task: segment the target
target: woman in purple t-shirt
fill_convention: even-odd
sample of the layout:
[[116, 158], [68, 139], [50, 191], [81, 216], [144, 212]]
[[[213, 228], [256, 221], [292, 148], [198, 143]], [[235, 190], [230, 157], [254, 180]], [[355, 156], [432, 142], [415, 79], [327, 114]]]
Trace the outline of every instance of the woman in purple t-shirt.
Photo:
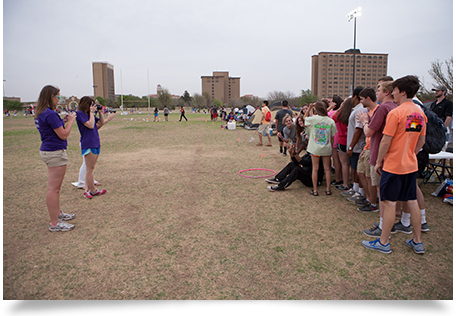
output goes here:
[[100, 140], [98, 130], [100, 128], [106, 123], [103, 114], [99, 110], [99, 119], [95, 116], [97, 109], [97, 105], [91, 97], [85, 96], [80, 101], [77, 114], [77, 123], [81, 136], [80, 143], [81, 141], [81, 151], [86, 163], [86, 172], [84, 193], [84, 197], [91, 199], [93, 196], [105, 194], [107, 190], [99, 190], [95, 188], [93, 172], [95, 167], [96, 162], [100, 153]]
[[42, 89], [38, 100], [36, 106], [34, 118], [36, 126], [40, 134], [42, 143], [40, 149], [40, 156], [47, 166], [48, 170], [48, 181], [47, 186], [46, 201], [51, 221], [49, 228], [50, 231], [69, 231], [75, 227], [62, 221], [74, 219], [75, 215], [63, 213], [60, 209], [59, 199], [61, 186], [65, 175], [68, 159], [66, 151], [67, 145], [67, 139], [71, 131], [72, 124], [75, 119], [75, 113], [70, 113], [62, 120], [55, 110], [60, 98], [60, 90], [56, 87], [49, 85]]

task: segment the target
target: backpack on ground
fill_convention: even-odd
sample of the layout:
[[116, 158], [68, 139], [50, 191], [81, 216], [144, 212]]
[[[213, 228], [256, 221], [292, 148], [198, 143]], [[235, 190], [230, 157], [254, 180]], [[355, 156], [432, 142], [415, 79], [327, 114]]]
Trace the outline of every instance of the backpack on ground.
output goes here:
[[431, 110], [423, 106], [422, 109], [426, 116], [428, 121], [426, 127], [426, 134], [425, 143], [423, 146], [423, 150], [429, 154], [436, 154], [440, 152], [444, 146], [446, 142], [446, 128], [443, 121]]
[[268, 122], [272, 121], [271, 120], [272, 114], [271, 116], [271, 111], [268, 111], [266, 115], [265, 120]]

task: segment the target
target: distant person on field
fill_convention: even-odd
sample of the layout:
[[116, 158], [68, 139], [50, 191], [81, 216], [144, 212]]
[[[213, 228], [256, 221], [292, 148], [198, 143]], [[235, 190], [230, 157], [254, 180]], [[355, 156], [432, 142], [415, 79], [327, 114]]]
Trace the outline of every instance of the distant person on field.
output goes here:
[[182, 118], [186, 118], [185, 119], [187, 122], [188, 120], [185, 115], [185, 108], [184, 110], [183, 106], [181, 106], [180, 113], [181, 113], [179, 121], [183, 120], [182, 119]]
[[168, 121], [169, 110], [166, 105], [164, 108], [164, 113], [165, 121]]
[[158, 117], [159, 112], [157, 107], [156, 109], [155, 107], [154, 114], [154, 122], [156, 122]]
[[70, 113], [62, 120], [55, 111], [57, 105], [60, 99], [60, 90], [56, 87], [48, 85], [41, 90], [39, 98], [37, 102], [35, 113], [35, 123], [41, 137], [40, 155], [42, 160], [46, 165], [48, 169], [48, 178], [46, 198], [46, 202], [51, 221], [48, 229], [53, 232], [60, 231], [68, 231], [73, 229], [75, 225], [67, 224], [65, 221], [73, 219], [76, 215], [63, 213], [60, 208], [60, 190], [65, 174], [68, 162], [67, 151], [67, 139], [71, 131], [72, 125], [76, 117], [76, 113]]

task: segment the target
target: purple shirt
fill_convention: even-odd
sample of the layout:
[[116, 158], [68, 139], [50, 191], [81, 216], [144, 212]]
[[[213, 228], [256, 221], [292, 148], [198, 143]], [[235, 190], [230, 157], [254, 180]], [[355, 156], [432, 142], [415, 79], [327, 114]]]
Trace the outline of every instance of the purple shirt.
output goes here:
[[39, 151], [55, 151], [62, 150], [67, 148], [67, 140], [63, 140], [58, 137], [54, 130], [60, 127], [65, 128], [63, 121], [57, 113], [48, 107], [46, 110], [39, 114], [38, 118], [35, 120], [35, 124], [40, 134], [42, 143]]
[[83, 150], [91, 148], [100, 148], [100, 140], [98, 132], [97, 123], [99, 118], [95, 117], [95, 123], [93, 129], [88, 128], [83, 124], [88, 121], [89, 121], [90, 117], [89, 115], [81, 111], [78, 111], [76, 120], [81, 136], [80, 140], [81, 144], [81, 149]]
[[381, 140], [383, 136], [383, 130], [385, 126], [386, 118], [387, 114], [393, 109], [398, 106], [394, 103], [389, 101], [379, 105], [373, 114], [369, 123], [368, 127], [376, 131], [371, 138], [370, 153], [370, 158], [369, 162], [371, 165], [375, 165], [377, 160], [379, 147]]

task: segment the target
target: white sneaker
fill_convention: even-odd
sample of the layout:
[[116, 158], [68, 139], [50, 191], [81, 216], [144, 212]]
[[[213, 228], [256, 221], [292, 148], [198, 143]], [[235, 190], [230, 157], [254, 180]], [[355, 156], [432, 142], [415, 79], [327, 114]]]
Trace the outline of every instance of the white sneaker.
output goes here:
[[52, 225], [52, 223], [50, 223], [49, 227], [49, 231], [53, 232], [62, 231], [69, 231], [73, 229], [74, 229], [74, 225], [70, 224], [68, 224], [65, 222], [59, 221], [56, 225]]

